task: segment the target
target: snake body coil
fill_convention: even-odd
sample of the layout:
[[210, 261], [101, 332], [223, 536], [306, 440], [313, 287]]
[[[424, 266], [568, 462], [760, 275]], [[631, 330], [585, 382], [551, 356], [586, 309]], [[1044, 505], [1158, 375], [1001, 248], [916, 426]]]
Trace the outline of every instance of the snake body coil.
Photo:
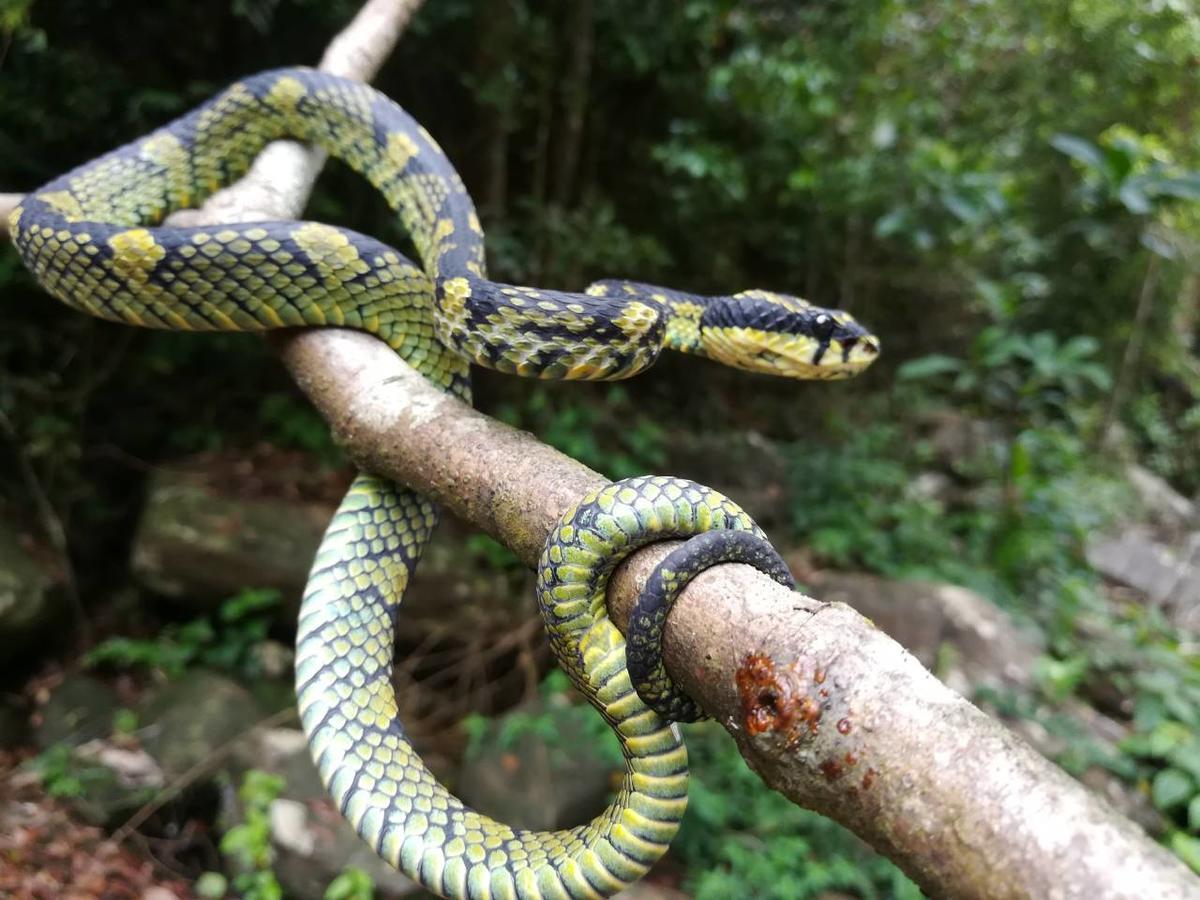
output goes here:
[[[469, 361], [507, 372], [547, 378], [619, 378], [646, 368], [665, 345], [744, 368], [797, 377], [844, 378], [871, 363], [878, 342], [846, 314], [766, 291], [710, 299], [629, 282], [600, 282], [583, 295], [492, 283], [486, 277], [482, 229], [462, 182], [432, 138], [395, 104], [365, 85], [306, 70], [291, 69], [252, 76], [160, 130], [82, 166], [28, 196], [10, 218], [11, 234], [25, 263], [48, 292], [85, 313], [134, 325], [177, 330], [257, 331], [288, 326], [347, 326], [374, 333], [437, 385], [469, 401]], [[360, 473], [330, 524], [315, 560], [300, 614], [295, 678], [302, 721], [323, 780], [350, 823], [384, 858], [437, 893], [456, 898], [583, 898], [609, 895], [639, 877], [666, 848], [686, 804], [686, 754], [673, 728], [641, 701], [630, 684], [621, 637], [604, 615], [603, 588], [617, 558], [648, 541], [721, 528], [758, 533], [743, 512], [712, 491], [672, 479], [637, 479], [607, 487], [582, 502], [551, 535], [539, 568], [538, 594], [557, 658], [621, 737], [628, 765], [624, 786], [609, 808], [588, 825], [559, 832], [519, 832], [471, 811], [441, 787], [414, 751], [399, 721], [391, 679], [394, 622], [404, 590], [436, 522], [435, 508], [417, 493]], [[398, 213], [422, 260], [420, 267], [372, 237], [314, 222], [267, 222], [196, 228], [162, 227], [169, 212], [196, 204], [243, 174], [264, 144], [283, 136], [312, 142], [352, 166], [374, 184]]]

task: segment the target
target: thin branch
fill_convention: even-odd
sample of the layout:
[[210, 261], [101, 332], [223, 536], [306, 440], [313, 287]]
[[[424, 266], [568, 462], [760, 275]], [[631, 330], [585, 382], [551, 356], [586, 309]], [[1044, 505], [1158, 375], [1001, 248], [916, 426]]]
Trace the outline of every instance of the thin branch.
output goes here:
[[0, 435], [12, 444], [14, 457], [19, 471], [36, 509], [44, 535], [55, 551], [63, 580], [64, 590], [76, 624], [85, 641], [91, 640], [91, 621], [81, 600], [66, 530], [60, 517], [43, 486], [15, 427], [4, 411], [0, 409]]
[[[732, 734], [742, 753], [763, 779], [795, 801], [844, 823], [902, 866], [932, 895], [962, 898], [1189, 898], [1200, 892], [1200, 883], [1179, 861], [1085, 788], [937, 680], [901, 647], [852, 610], [791, 593], [745, 566], [725, 565], [704, 574], [686, 589], [667, 623], [665, 647], [668, 670]], [[526, 564], [533, 565], [554, 521], [586, 491], [604, 481], [601, 476], [521, 432], [495, 422], [428, 384], [381, 343], [367, 335], [334, 329], [297, 331], [274, 340], [290, 370], [361, 466], [424, 492], [508, 545]], [[206, 207], [200, 217], [209, 222], [285, 216], [302, 205], [311, 181], [302, 156], [273, 155], [247, 178], [263, 182], [258, 192], [237, 186], [229, 192], [246, 200], [220, 212]], [[669, 548], [658, 544], [639, 552], [618, 571], [609, 595], [610, 612], [623, 625], [638, 587]], [[347, 53], [342, 74], [366, 78], [378, 63]], [[409, 13], [415, 4], [370, 2], [359, 16], [384, 7]]]
[[1147, 270], [1140, 288], [1135, 315], [1115, 384], [1108, 402], [1101, 431], [1101, 442], [1106, 447], [1110, 447], [1115, 439], [1115, 426], [1124, 405], [1125, 397], [1135, 377], [1157, 289], [1163, 259], [1159, 254], [1151, 252]]
[[265, 730], [295, 723], [299, 715], [293, 707], [279, 711], [261, 719], [251, 726], [214, 748], [157, 792], [151, 799], [132, 814], [112, 835], [112, 841], [118, 845], [129, 838], [156, 813], [196, 782], [215, 771], [247, 736], [257, 730]]

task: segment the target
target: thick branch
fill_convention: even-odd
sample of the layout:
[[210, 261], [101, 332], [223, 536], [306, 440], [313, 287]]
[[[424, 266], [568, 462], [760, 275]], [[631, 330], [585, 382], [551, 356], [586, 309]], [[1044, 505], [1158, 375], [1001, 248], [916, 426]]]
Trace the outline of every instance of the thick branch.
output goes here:
[[[671, 615], [666, 632], [667, 666], [678, 682], [730, 731], [742, 752], [767, 783], [792, 799], [844, 823], [898, 863], [933, 896], [964, 898], [1186, 898], [1200, 895], [1200, 884], [1182, 864], [1100, 800], [930, 675], [913, 657], [851, 609], [790, 593], [747, 567], [725, 565], [705, 574], [688, 587]], [[523, 433], [497, 423], [430, 386], [377, 341], [366, 335], [332, 329], [280, 336], [276, 344], [293, 374], [360, 465], [423, 491], [495, 536], [532, 566], [556, 517], [602, 477]], [[321, 161], [317, 154], [286, 146], [264, 155], [248, 177], [193, 215], [193, 223], [287, 217], [301, 209]], [[415, 0], [371, 0], [330, 47], [322, 66], [350, 77], [370, 78], [418, 4]], [[619, 570], [608, 599], [615, 619], [623, 625], [638, 587], [668, 549], [661, 544], [638, 553]]]
[[[725, 565], [702, 575], [686, 590], [669, 618], [665, 641], [668, 668], [677, 681], [730, 731], [745, 757], [770, 786], [848, 826], [902, 866], [933, 896], [964, 898], [1186, 898], [1200, 895], [1200, 884], [1181, 863], [1093, 794], [932, 676], [910, 654], [846, 605], [820, 603], [781, 588], [749, 567]], [[373, 338], [349, 332], [303, 332], [279, 341], [287, 365], [361, 466], [416, 487], [504, 542], [532, 566], [553, 523], [583, 492], [602, 481], [599, 475], [528, 435], [490, 419], [430, 386]], [[638, 588], [669, 548], [661, 544], [640, 552], [619, 570], [609, 597], [610, 611], [623, 627]]]

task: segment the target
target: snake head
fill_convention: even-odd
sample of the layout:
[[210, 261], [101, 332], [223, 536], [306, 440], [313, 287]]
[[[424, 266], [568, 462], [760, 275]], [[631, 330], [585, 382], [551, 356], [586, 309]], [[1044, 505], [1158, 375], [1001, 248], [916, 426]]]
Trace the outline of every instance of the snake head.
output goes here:
[[737, 368], [791, 378], [832, 380], [849, 378], [867, 368], [880, 354], [880, 341], [847, 312], [817, 307], [797, 297], [760, 290], [748, 290], [732, 296], [713, 298], [705, 308], [700, 323], [700, 336], [705, 354], [715, 360]]

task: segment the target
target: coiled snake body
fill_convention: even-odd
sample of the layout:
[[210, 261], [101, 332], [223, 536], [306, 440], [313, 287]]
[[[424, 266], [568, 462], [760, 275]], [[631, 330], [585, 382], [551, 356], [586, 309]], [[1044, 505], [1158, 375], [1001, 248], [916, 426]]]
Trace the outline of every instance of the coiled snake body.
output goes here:
[[[308, 70], [292, 69], [253, 75], [160, 130], [82, 166], [29, 195], [11, 216], [11, 233], [23, 260], [46, 290], [78, 310], [106, 319], [164, 329], [254, 331], [296, 325], [353, 327], [376, 334], [429, 380], [469, 401], [468, 362], [528, 377], [607, 380], [631, 375], [651, 364], [664, 345], [736, 366], [794, 377], [841, 378], [866, 367], [878, 352], [878, 342], [846, 314], [761, 290], [710, 299], [630, 282], [599, 282], [582, 295], [498, 284], [486, 278], [482, 228], [460, 178], [433, 139], [396, 105], [367, 86]], [[620, 557], [653, 540], [719, 530], [762, 538], [749, 517], [726, 498], [690, 482], [657, 478], [632, 479], [597, 490], [566, 515], [548, 541], [539, 566], [538, 595], [556, 657], [619, 734], [628, 764], [623, 787], [608, 809], [587, 825], [558, 832], [520, 832], [469, 810], [443, 788], [417, 757], [399, 721], [391, 679], [394, 621], [403, 592], [435, 524], [435, 509], [424, 497], [369, 474], [359, 474], [330, 524], [313, 565], [298, 624], [296, 680], [301, 717], [323, 780], [351, 824], [384, 858], [437, 893], [453, 898], [607, 896], [638, 878], [666, 849], [686, 804], [686, 754], [674, 728], [638, 698], [626, 666], [624, 641], [603, 612], [606, 579]], [[284, 136], [314, 143], [363, 173], [397, 211], [421, 258], [421, 267], [371, 237], [316, 222], [268, 222], [198, 228], [160, 227], [168, 213], [195, 204], [243, 174], [264, 144]], [[695, 560], [745, 559], [784, 579], [780, 566], [742, 541], [716, 537], [702, 552], [677, 558], [659, 574], [659, 597], [640, 611], [640, 689], [656, 707], [683, 719], [695, 714], [672, 693], [652, 649], [672, 596], [696, 569]]]

